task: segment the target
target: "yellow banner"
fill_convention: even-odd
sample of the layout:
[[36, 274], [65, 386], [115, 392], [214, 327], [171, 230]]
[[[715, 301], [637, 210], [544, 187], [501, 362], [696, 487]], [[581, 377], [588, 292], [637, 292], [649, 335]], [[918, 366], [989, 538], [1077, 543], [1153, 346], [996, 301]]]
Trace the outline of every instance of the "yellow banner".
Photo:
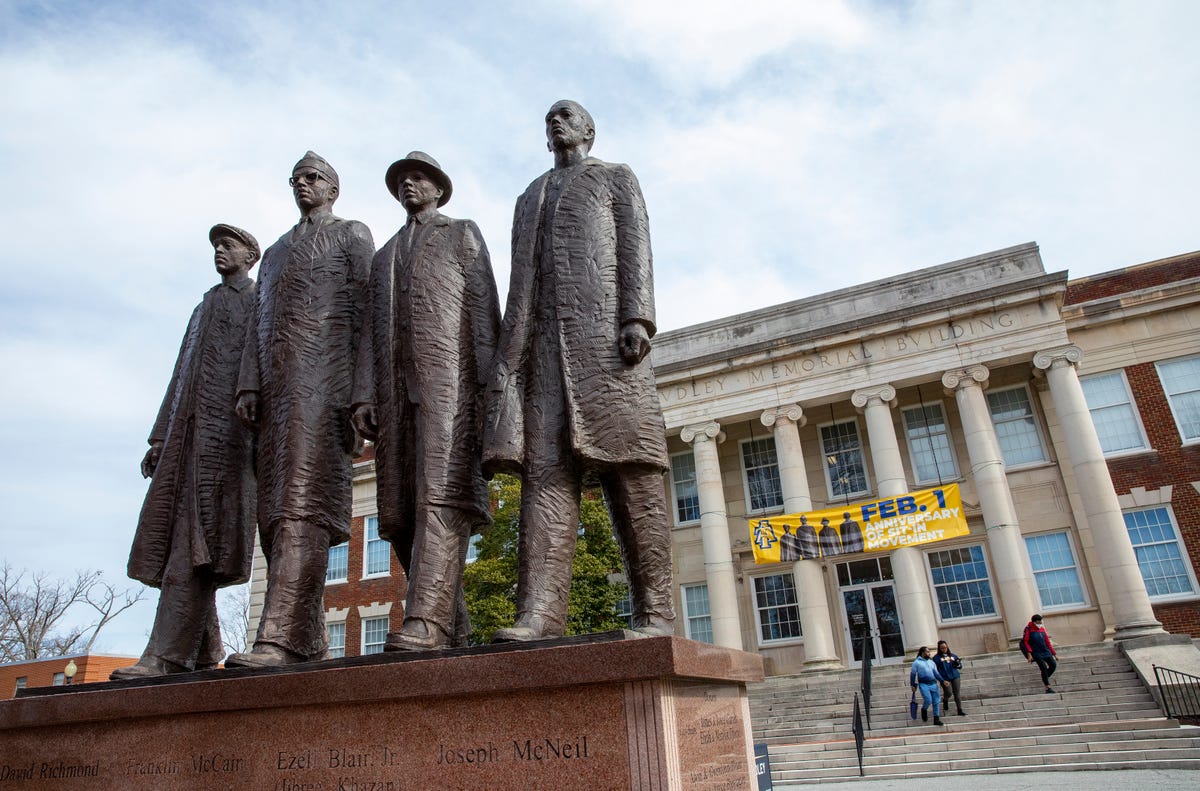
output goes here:
[[810, 512], [750, 520], [749, 525], [756, 563], [775, 563], [862, 552], [889, 551], [900, 547], [931, 543], [968, 534], [968, 527], [963, 511], [958, 483], [910, 493], [901, 496]]

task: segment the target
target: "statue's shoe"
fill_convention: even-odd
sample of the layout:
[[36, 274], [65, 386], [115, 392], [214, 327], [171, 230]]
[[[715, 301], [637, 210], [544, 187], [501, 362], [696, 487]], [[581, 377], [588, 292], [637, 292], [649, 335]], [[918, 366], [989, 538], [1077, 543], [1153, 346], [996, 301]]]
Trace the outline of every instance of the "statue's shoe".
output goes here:
[[634, 637], [653, 637], [670, 636], [674, 635], [674, 621], [657, 616], [651, 616], [643, 623], [634, 625], [632, 629], [627, 631], [631, 632]]
[[187, 668], [153, 656], [144, 656], [134, 665], [116, 669], [110, 673], [110, 680], [115, 681], [138, 679], [190, 672]]
[[225, 663], [226, 668], [260, 668], [277, 667], [300, 663], [306, 661], [301, 657], [271, 644], [255, 645], [251, 652], [235, 653], [226, 658]]
[[384, 646], [384, 651], [421, 651], [443, 649], [452, 647], [449, 635], [438, 626], [420, 618], [406, 619], [400, 631], [388, 634]]
[[493, 635], [491, 643], [516, 642], [521, 642], [559, 637], [563, 636], [561, 628], [555, 629], [541, 616], [535, 615], [519, 616], [515, 626], [498, 630]]

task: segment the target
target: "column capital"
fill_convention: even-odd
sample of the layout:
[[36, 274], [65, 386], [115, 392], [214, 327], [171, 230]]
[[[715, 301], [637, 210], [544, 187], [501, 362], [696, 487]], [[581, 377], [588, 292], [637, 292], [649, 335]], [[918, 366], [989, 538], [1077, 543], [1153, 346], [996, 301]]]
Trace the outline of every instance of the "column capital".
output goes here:
[[714, 421], [690, 425], [683, 428], [680, 433], [681, 440], [690, 445], [705, 441], [714, 440], [718, 443], [723, 442], [725, 438], [725, 433], [721, 431], [720, 424]]
[[989, 369], [981, 364], [974, 364], [963, 368], [946, 371], [942, 378], [942, 384], [949, 391], [954, 391], [961, 388], [980, 386], [987, 382], [990, 375]]
[[858, 409], [864, 409], [872, 399], [877, 399], [889, 407], [894, 405], [896, 398], [896, 389], [889, 384], [884, 384], [860, 389], [853, 392], [851, 396], [851, 402]]
[[1047, 370], [1053, 367], [1058, 368], [1069, 365], [1074, 367], [1082, 360], [1083, 352], [1081, 348], [1073, 344], [1041, 351], [1035, 354], [1033, 358], [1033, 366], [1040, 370]]
[[789, 404], [764, 410], [760, 417], [762, 424], [768, 427], [774, 426], [777, 421], [789, 421], [802, 428], [807, 422], [807, 418], [804, 414], [802, 407], [798, 404]]

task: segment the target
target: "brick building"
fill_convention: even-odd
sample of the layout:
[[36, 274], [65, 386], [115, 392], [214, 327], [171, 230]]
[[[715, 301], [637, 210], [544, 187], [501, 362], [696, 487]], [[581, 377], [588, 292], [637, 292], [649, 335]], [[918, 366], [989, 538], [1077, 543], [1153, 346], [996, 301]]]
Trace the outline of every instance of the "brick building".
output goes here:
[[96, 654], [75, 654], [44, 659], [28, 660], [0, 665], [0, 699], [12, 699], [19, 689], [52, 686], [60, 686], [66, 684], [66, 666], [73, 661], [77, 669], [73, 682], [77, 684], [108, 681], [110, 673], [116, 668], [129, 666], [137, 661], [136, 657]]
[[[1066, 272], [1045, 272], [1037, 245], [1027, 244], [657, 335], [653, 358], [667, 429], [672, 468], [663, 480], [672, 512], [673, 572], [679, 635], [761, 653], [771, 674], [856, 665], [862, 638], [870, 640], [879, 662], [901, 661], [918, 646], [946, 638], [963, 654], [1010, 647], [1033, 610], [1042, 612], [1057, 643], [1083, 643], [1167, 631], [1200, 633], [1200, 252], [1071, 281]], [[952, 481], [960, 485], [969, 534], [927, 545], [786, 563], [756, 564], [748, 528], [749, 520], [870, 501]], [[374, 465], [368, 454], [355, 467], [352, 540], [332, 549], [326, 605], [334, 654], [376, 650], [401, 616], [404, 586], [388, 547], [374, 535]], [[261, 608], [265, 575], [258, 557], [251, 599], [251, 637]]]

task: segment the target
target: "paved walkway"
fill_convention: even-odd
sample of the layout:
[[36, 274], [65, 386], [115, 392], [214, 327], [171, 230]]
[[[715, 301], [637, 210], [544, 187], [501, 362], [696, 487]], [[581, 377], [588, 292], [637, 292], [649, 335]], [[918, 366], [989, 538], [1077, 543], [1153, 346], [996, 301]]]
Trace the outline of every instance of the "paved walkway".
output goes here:
[[[864, 780], [826, 784], [828, 788], [837, 791], [925, 791], [932, 787], [970, 786], [973, 791], [1008, 791], [1019, 788], [1031, 789], [1051, 788], [1055, 791], [1113, 791], [1114, 786], [1121, 788], [1151, 788], [1155, 791], [1195, 791], [1200, 785], [1200, 770], [1175, 769], [1171, 770], [1136, 769], [1132, 770], [1040, 772], [997, 774], [946, 775], [930, 778]], [[811, 788], [813, 784], [776, 784], [773, 791], [794, 791]]]

